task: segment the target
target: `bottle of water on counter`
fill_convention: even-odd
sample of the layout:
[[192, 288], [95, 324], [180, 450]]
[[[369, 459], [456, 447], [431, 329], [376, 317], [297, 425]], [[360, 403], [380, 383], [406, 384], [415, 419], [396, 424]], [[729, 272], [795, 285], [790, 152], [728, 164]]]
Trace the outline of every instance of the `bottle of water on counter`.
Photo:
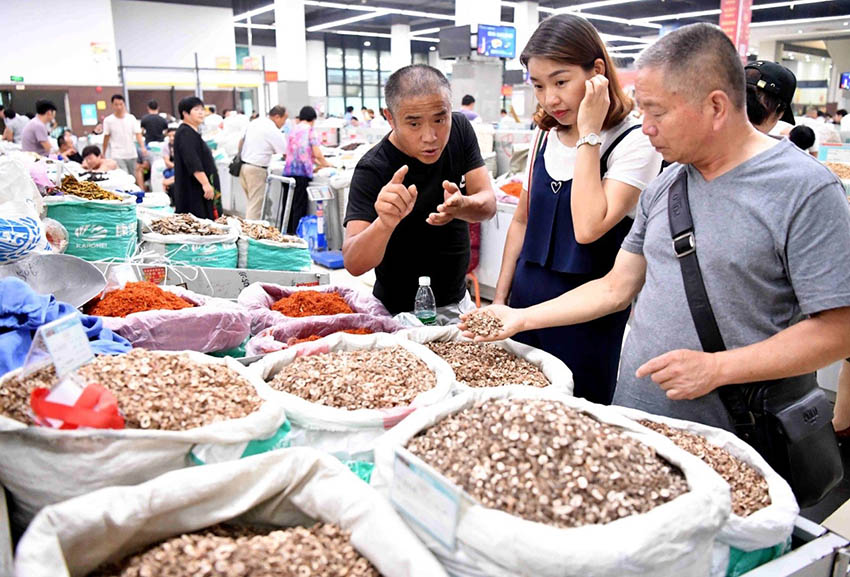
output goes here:
[[436, 309], [435, 298], [430, 285], [430, 277], [423, 276], [419, 278], [419, 287], [416, 294], [414, 310], [414, 315], [425, 325], [433, 325], [436, 321]]

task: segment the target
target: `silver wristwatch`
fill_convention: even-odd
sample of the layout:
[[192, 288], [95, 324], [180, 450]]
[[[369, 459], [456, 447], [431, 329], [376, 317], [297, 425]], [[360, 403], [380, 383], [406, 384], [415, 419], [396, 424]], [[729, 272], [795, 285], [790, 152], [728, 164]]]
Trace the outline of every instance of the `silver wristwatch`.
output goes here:
[[596, 146], [601, 144], [601, 137], [595, 133], [591, 133], [579, 139], [576, 144], [576, 150], [584, 144], [588, 144], [592, 146]]

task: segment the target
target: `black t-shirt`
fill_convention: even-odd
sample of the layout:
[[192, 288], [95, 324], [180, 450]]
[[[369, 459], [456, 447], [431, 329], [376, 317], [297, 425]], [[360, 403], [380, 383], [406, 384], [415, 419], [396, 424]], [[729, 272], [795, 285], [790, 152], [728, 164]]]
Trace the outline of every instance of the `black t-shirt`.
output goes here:
[[219, 189], [217, 168], [212, 154], [208, 146], [197, 131], [187, 124], [183, 123], [178, 128], [175, 135], [172, 157], [174, 162], [175, 179], [173, 187], [173, 196], [176, 213], [190, 213], [200, 218], [214, 219], [214, 201], [205, 199], [202, 186], [195, 177], [193, 173], [200, 172], [206, 174], [213, 188]]
[[425, 164], [403, 153], [389, 141], [389, 135], [363, 156], [356, 168], [351, 181], [345, 223], [355, 220], [371, 222], [378, 217], [374, 207], [378, 194], [401, 166], [408, 164], [408, 171], [404, 181], [405, 186], [416, 185], [418, 194], [413, 211], [401, 221], [390, 237], [383, 260], [376, 268], [376, 281], [374, 292], [392, 314], [413, 310], [419, 276], [430, 276], [437, 307], [448, 305], [463, 299], [465, 288], [465, 277], [469, 261], [469, 235], [468, 222], [456, 219], [443, 226], [432, 226], [425, 220], [444, 200], [443, 180], [456, 183], [466, 195], [465, 174], [484, 165], [474, 131], [468, 120], [461, 113], [452, 113], [452, 127], [448, 143], [438, 161], [432, 164]]
[[164, 132], [167, 128], [168, 124], [166, 120], [157, 114], [147, 114], [142, 119], [140, 123], [145, 132], [144, 139], [146, 145], [152, 142], [164, 141]]

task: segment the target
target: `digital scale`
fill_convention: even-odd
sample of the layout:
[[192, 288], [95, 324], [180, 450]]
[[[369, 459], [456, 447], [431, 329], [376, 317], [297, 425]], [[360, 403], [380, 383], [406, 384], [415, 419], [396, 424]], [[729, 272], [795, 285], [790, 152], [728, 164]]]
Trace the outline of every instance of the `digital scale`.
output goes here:
[[[328, 250], [328, 244], [325, 230], [329, 231], [331, 236], [338, 234], [341, 229], [338, 222], [338, 212], [335, 205], [335, 196], [327, 185], [307, 186], [308, 199], [316, 203], [317, 238], [315, 247], [311, 247], [311, 258], [317, 264], [326, 268], [335, 269], [343, 268], [343, 257], [341, 250]], [[327, 227], [325, 219], [325, 203], [329, 209]], [[335, 246], [341, 246], [341, 239], [334, 238]]]

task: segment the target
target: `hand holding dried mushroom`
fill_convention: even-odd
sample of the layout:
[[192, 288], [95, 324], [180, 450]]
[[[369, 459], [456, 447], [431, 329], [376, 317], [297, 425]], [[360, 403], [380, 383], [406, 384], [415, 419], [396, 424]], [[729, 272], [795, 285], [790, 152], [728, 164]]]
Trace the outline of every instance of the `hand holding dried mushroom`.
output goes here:
[[461, 322], [459, 327], [463, 332], [463, 336], [473, 339], [477, 342], [503, 340], [522, 330], [522, 311], [502, 305], [493, 305], [461, 316]]

